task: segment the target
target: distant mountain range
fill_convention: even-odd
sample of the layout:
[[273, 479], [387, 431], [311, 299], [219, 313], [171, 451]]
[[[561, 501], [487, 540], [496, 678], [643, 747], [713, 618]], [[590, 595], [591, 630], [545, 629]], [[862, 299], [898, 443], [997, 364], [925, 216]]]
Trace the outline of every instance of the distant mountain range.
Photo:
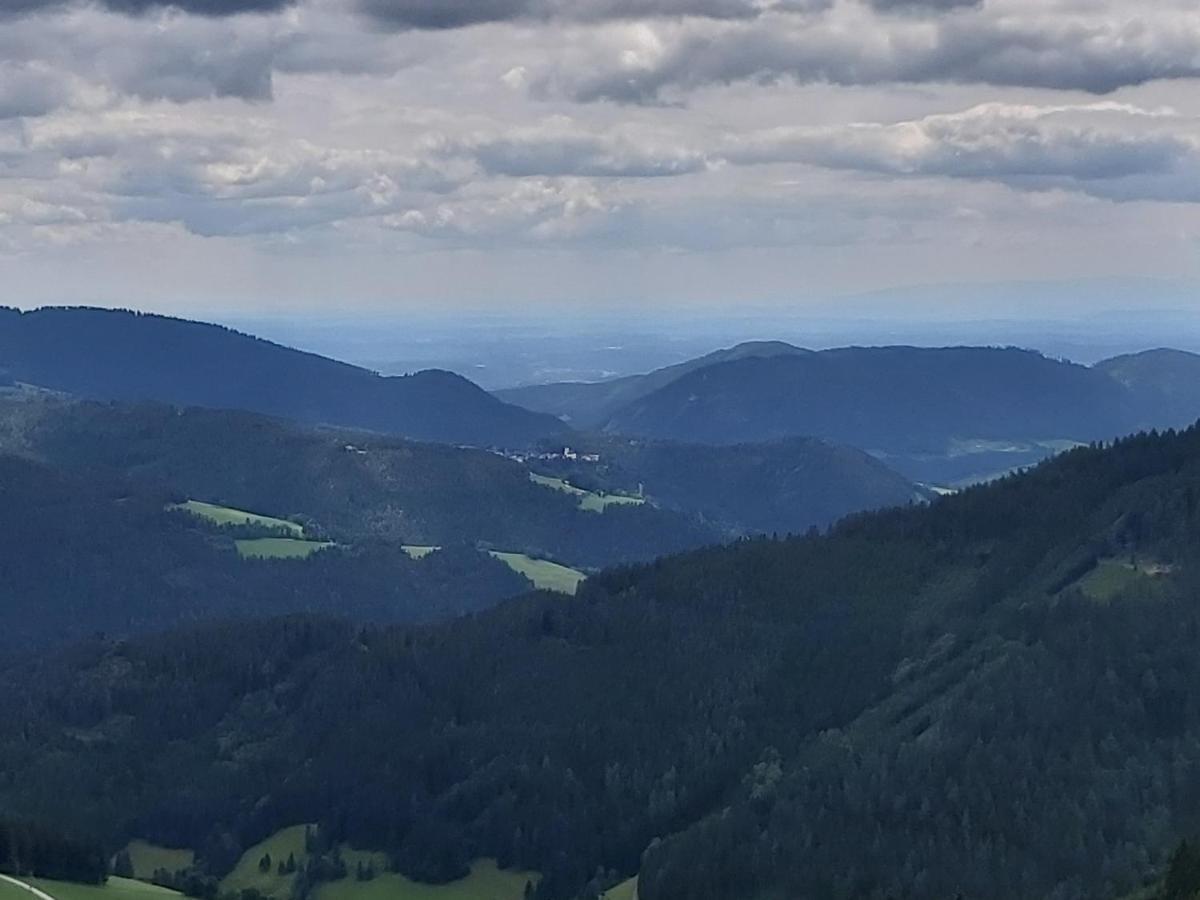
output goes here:
[[505, 404], [461, 376], [433, 369], [406, 376], [384, 377], [374, 372], [251, 337], [219, 326], [159, 316], [88, 308], [45, 308], [29, 312], [0, 308], [0, 376], [98, 400], [149, 400], [180, 405], [246, 409], [308, 423], [347, 426], [424, 440], [480, 446], [522, 446], [566, 430], [556, 418]]
[[534, 410], [552, 413], [573, 424], [614, 434], [706, 444], [734, 444], [808, 435], [866, 449], [913, 478], [950, 483], [968, 481], [1031, 462], [1072, 443], [1109, 439], [1144, 428], [1185, 426], [1200, 416], [1200, 356], [1178, 351], [1151, 351], [1087, 367], [1013, 348], [848, 348], [813, 352], [778, 343], [748, 344], [646, 375], [593, 384], [546, 385], [503, 391], [502, 398]]

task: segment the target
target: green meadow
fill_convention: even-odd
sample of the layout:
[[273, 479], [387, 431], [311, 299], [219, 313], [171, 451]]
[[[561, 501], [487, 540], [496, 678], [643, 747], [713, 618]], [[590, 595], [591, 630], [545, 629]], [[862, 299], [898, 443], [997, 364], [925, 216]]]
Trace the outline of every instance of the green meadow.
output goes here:
[[608, 506], [627, 505], [641, 505], [645, 503], [644, 498], [630, 496], [618, 494], [600, 493], [583, 490], [562, 479], [530, 472], [529, 478], [536, 484], [562, 492], [578, 498], [580, 508], [587, 511], [596, 512], [603, 512]]
[[184, 503], [174, 505], [173, 508], [186, 511], [219, 525], [245, 525], [284, 529], [298, 537], [303, 537], [303, 528], [296, 523], [281, 519], [195, 500], [189, 500]]
[[135, 878], [149, 881], [157, 870], [164, 870], [173, 873], [190, 867], [194, 861], [194, 852], [186, 849], [171, 849], [154, 845], [142, 840], [134, 840], [125, 848], [132, 864]]
[[529, 579], [537, 589], [554, 591], [574, 595], [580, 583], [586, 578], [585, 574], [577, 570], [545, 560], [535, 559], [525, 554], [496, 551], [489, 551], [492, 556], [504, 562], [515, 571]]
[[[440, 885], [422, 884], [386, 870], [387, 860], [383, 854], [359, 851], [343, 846], [342, 856], [351, 874], [346, 879], [318, 884], [313, 893], [313, 900], [523, 900], [525, 885], [538, 879], [537, 873], [500, 870], [492, 859], [481, 859], [472, 864], [470, 874], [458, 881]], [[278, 875], [278, 864], [292, 854], [299, 869], [307, 860], [304, 825], [284, 829], [246, 851], [233, 870], [220, 884], [221, 893], [237, 893], [250, 887], [279, 900], [287, 899], [295, 875]], [[373, 865], [377, 875], [369, 881], [358, 881], [353, 874], [360, 863]], [[265, 854], [271, 855], [270, 871], [260, 872], [259, 863]], [[26, 897], [12, 900], [30, 900]]]
[[431, 554], [441, 549], [440, 546], [412, 545], [403, 545], [402, 549], [409, 557], [415, 560], [422, 559]]
[[[140, 881], [112, 876], [104, 885], [89, 885], [36, 878], [23, 879], [32, 886], [38, 888], [57, 900], [178, 900], [183, 896], [176, 892]], [[6, 882], [0, 882], [0, 900], [35, 900], [30, 893]]]
[[1107, 603], [1120, 596], [1136, 590], [1153, 590], [1155, 580], [1170, 569], [1156, 563], [1137, 564], [1127, 560], [1103, 559], [1093, 569], [1078, 582], [1080, 589], [1090, 598], [1102, 603]]
[[287, 538], [255, 538], [235, 541], [239, 555], [246, 559], [303, 559], [322, 549], [333, 546], [333, 542], [324, 542]]
[[635, 876], [616, 885], [601, 895], [602, 900], [638, 900], [638, 878]]
[[[222, 894], [229, 892], [236, 893], [248, 889], [254, 889], [265, 895], [269, 895], [284, 900], [288, 897], [295, 875], [291, 874], [279, 875], [277, 866], [281, 862], [285, 862], [292, 854], [299, 868], [307, 858], [305, 843], [305, 825], [298, 825], [283, 829], [247, 850], [230, 873], [221, 881], [220, 890]], [[265, 854], [271, 856], [271, 865], [266, 872], [260, 871], [259, 864]]]
[[[535, 873], [500, 870], [492, 859], [481, 859], [472, 864], [470, 875], [458, 881], [439, 885], [432, 885], [415, 882], [395, 873], [383, 872], [370, 881], [358, 881], [352, 876], [340, 881], [320, 884], [314, 892], [314, 900], [523, 900], [526, 883], [536, 884], [538, 877]], [[346, 858], [353, 872], [355, 862], [353, 853], [347, 853]]]

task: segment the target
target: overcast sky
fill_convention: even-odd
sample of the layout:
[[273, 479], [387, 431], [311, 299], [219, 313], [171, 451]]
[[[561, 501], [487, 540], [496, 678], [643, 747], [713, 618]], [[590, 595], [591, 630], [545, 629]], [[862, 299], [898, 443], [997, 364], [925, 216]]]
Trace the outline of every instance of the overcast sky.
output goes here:
[[1200, 280], [1200, 6], [1193, 0], [276, 0], [0, 1], [0, 303], [98, 302], [170, 311], [217, 310], [539, 309], [803, 303], [833, 295], [925, 284], [1131, 276]]

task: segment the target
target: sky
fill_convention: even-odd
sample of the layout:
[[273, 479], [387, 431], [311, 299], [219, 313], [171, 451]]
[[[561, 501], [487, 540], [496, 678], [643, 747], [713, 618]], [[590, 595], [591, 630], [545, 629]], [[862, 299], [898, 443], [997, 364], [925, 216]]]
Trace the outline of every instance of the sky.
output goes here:
[[[96, 303], [182, 313], [230, 314], [527, 311], [542, 315], [708, 309], [837, 307], [838, 298], [891, 291], [901, 310], [927, 285], [1165, 283], [1187, 306], [1200, 279], [1200, 9], [1194, 0], [177, 0], [0, 0], [0, 304]], [[1155, 304], [1134, 290], [1104, 307]], [[1078, 313], [1093, 303], [1085, 292], [1062, 300]], [[963, 290], [947, 295], [946, 304], [982, 302]]]

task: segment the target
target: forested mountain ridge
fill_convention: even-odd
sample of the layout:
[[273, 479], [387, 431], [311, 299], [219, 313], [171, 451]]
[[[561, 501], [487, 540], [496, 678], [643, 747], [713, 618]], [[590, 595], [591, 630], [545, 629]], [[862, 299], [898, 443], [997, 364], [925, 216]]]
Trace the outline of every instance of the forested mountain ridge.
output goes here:
[[612, 415], [624, 407], [694, 371], [716, 364], [741, 359], [808, 354], [812, 352], [783, 342], [775, 341], [750, 341], [710, 353], [701, 357], [646, 373], [618, 378], [603, 382], [570, 382], [523, 386], [496, 391], [495, 395], [506, 401], [535, 411], [554, 414], [579, 429], [601, 429]]
[[573, 603], [535, 595], [441, 626], [363, 629], [324, 620], [289, 617], [231, 629], [215, 625], [117, 644], [98, 641], [1, 674], [0, 804], [24, 816], [57, 819], [115, 843], [136, 835], [195, 849], [218, 872], [242, 848], [284, 824], [318, 820], [340, 839], [388, 850], [399, 868], [426, 879], [453, 878], [468, 858], [485, 855], [545, 873], [537, 892], [547, 899], [589, 894], [638, 871], [646, 899], [751, 897], [1113, 897], [1158, 874], [1171, 848], [1200, 821], [1200, 699], [1189, 688], [1200, 676], [1200, 430], [1072, 451], [1030, 472], [923, 506], [854, 517], [824, 536], [744, 542], [596, 575]]
[[1200, 357], [1166, 350], [1124, 357], [1087, 367], [1014, 348], [966, 347], [851, 347], [814, 352], [772, 344], [742, 346], [643, 376], [592, 385], [548, 385], [503, 392], [505, 398], [613, 434], [688, 443], [734, 444], [808, 435], [867, 450], [912, 479], [958, 486], [1035, 462], [1074, 443], [1105, 440], [1146, 428], [1185, 427], [1200, 416]]
[[310, 423], [348, 426], [423, 440], [484, 446], [524, 446], [567, 429], [557, 419], [505, 404], [457, 374], [433, 370], [389, 378], [364, 369], [262, 340], [219, 326], [154, 315], [102, 309], [49, 307], [26, 312], [0, 307], [0, 372], [10, 381], [24, 382], [99, 400], [144, 400], [227, 409], [246, 409]]
[[[250, 413], [152, 405], [82, 403], [34, 393], [0, 390], [0, 448], [84, 472], [95, 467], [179, 492], [185, 496], [284, 516], [303, 515], [319, 523], [337, 541], [380, 539], [418, 545], [477, 543], [589, 568], [641, 560], [749, 533], [790, 532], [825, 526], [851, 512], [909, 502], [922, 496], [910, 482], [859, 452], [814, 441], [797, 441], [762, 447], [720, 448], [631, 445], [620, 441], [601, 441], [595, 446], [602, 460], [563, 472], [587, 488], [587, 478], [604, 472], [603, 489], [635, 491], [642, 483], [651, 502], [641, 506], [608, 506], [603, 513], [581, 509], [576, 497], [533, 483], [528, 466], [492, 453], [339, 430], [308, 428]], [[553, 462], [538, 462], [543, 470], [553, 470]]]

